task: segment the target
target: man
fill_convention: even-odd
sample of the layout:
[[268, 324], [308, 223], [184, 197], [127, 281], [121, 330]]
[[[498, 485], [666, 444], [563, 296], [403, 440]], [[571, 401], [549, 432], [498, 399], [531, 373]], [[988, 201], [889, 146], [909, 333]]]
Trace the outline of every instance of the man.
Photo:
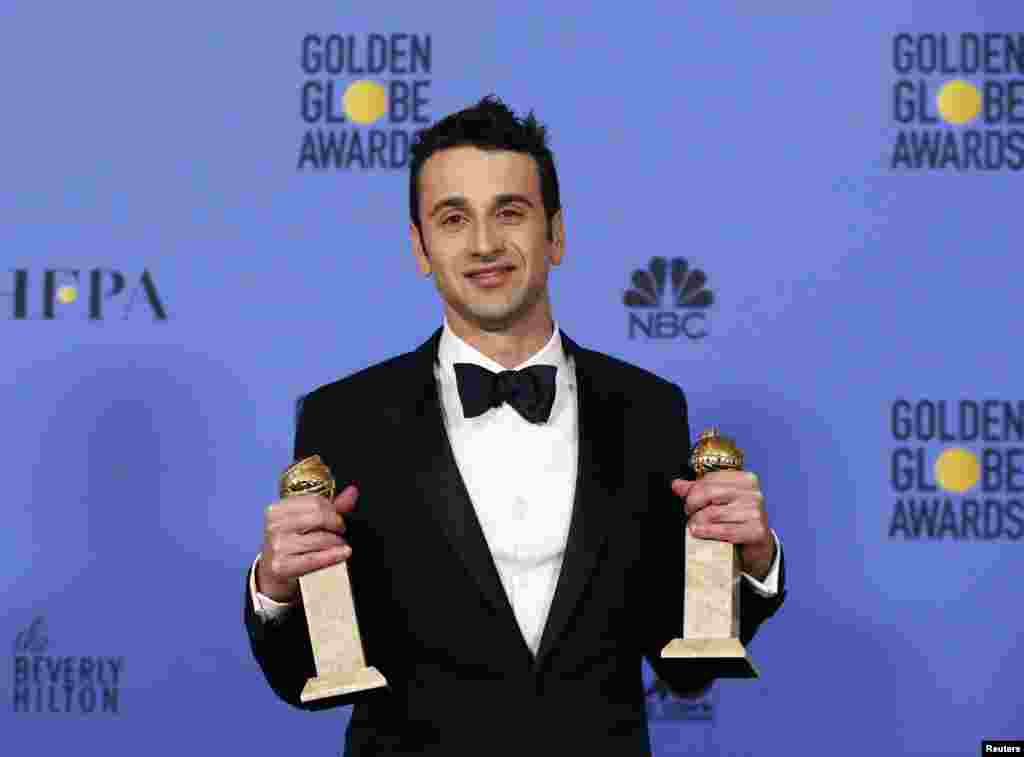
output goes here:
[[[410, 236], [420, 272], [434, 278], [443, 303], [444, 323], [420, 348], [315, 390], [303, 402], [296, 433], [295, 458], [320, 454], [343, 488], [333, 502], [317, 497], [293, 497], [267, 508], [263, 549], [250, 572], [245, 609], [253, 652], [275, 692], [292, 705], [317, 707], [355, 704], [346, 738], [346, 755], [562, 754], [566, 752], [650, 755], [641, 671], [642, 656], [677, 693], [700, 691], [716, 676], [714, 668], [658, 657], [663, 645], [681, 633], [683, 530], [739, 544], [743, 570], [741, 638], [746, 643], [784, 599], [781, 549], [768, 525], [763, 496], [753, 473], [719, 471], [696, 482], [683, 477], [690, 440], [684, 395], [679, 388], [655, 375], [574, 343], [554, 322], [547, 287], [549, 272], [565, 255], [566, 232], [552, 155], [532, 114], [521, 120], [494, 97], [448, 117], [421, 134], [413, 147], [410, 176]], [[298, 576], [347, 559], [367, 660], [385, 676], [390, 686], [337, 700], [301, 705], [298, 692], [315, 672], [298, 590]]]

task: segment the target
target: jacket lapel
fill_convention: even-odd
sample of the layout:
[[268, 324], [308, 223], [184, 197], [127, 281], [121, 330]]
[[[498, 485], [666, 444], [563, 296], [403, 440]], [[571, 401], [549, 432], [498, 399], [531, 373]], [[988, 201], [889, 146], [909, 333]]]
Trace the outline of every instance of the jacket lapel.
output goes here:
[[535, 663], [535, 669], [539, 670], [567, 625], [594, 569], [609, 530], [614, 504], [611, 494], [622, 486], [622, 404], [601, 392], [600, 369], [588, 352], [582, 349], [562, 331], [562, 339], [567, 353], [575, 362], [578, 404], [578, 455], [577, 476], [570, 528], [562, 566]]
[[411, 425], [417, 438], [412, 449], [426, 453], [419, 471], [417, 486], [432, 517], [447, 538], [452, 550], [462, 561], [467, 571], [494, 612], [501, 616], [501, 625], [510, 629], [518, 639], [522, 652], [528, 660], [531, 653], [522, 636], [463, 479], [457, 465], [445, 427], [441, 402], [434, 373], [441, 332], [440, 328], [414, 354], [416, 361], [415, 373], [422, 381], [415, 408], [417, 422]]
[[[622, 480], [622, 403], [600, 392], [599, 367], [589, 354], [561, 332], [565, 353], [575, 361], [579, 422], [577, 476], [569, 534], [557, 586], [533, 668], [538, 671], [567, 624], [593, 570], [606, 537], [614, 504], [610, 493], [620, 488]], [[521, 633], [455, 458], [446, 431], [434, 371], [441, 329], [437, 330], [414, 354], [418, 388], [414, 393], [416, 422], [409, 425], [416, 437], [413, 449], [427, 452], [419, 471], [417, 484], [433, 517], [491, 608], [503, 618], [502, 623], [513, 631], [528, 659], [533, 657]]]

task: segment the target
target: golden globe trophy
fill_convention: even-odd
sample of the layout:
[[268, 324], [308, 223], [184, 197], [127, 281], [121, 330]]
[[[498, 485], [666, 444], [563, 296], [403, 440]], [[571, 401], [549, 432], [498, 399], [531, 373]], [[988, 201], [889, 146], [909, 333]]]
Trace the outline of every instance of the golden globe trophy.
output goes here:
[[[317, 676], [308, 680], [299, 698], [304, 702], [386, 686], [387, 682], [381, 673], [366, 663], [356, 616], [347, 564], [345, 561], [316, 570], [299, 578], [299, 583], [311, 641]], [[336, 483], [330, 471], [317, 454], [294, 463], [281, 475], [278, 492], [282, 499], [302, 495], [320, 495], [333, 502], [336, 492]]]
[[[685, 581], [683, 616], [683, 638], [672, 639], [661, 652], [661, 658], [681, 658], [713, 662], [717, 677], [742, 678], [758, 677], [758, 673], [739, 638], [741, 574], [738, 549], [733, 543], [695, 537], [684, 527]], [[701, 433], [691, 453], [690, 463], [698, 478], [712, 471], [743, 469], [743, 453], [730, 438], [722, 436], [715, 427]]]

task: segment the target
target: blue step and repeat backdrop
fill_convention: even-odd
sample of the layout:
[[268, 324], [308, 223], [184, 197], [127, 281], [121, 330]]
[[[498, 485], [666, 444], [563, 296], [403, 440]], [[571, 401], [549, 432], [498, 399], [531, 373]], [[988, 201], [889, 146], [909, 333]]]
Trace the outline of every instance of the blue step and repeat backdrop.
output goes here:
[[[1, 12], [0, 306], [3, 504], [0, 636], [4, 644], [0, 754], [338, 754], [350, 709], [301, 713], [275, 699], [251, 659], [239, 614], [243, 573], [259, 547], [262, 513], [291, 454], [295, 400], [306, 391], [421, 343], [441, 321], [436, 290], [417, 274], [407, 237], [406, 150], [415, 130], [492, 92], [550, 125], [563, 191], [569, 250], [552, 283], [557, 319], [575, 340], [657, 372], [687, 390], [694, 428], [719, 424], [738, 439], [762, 479], [789, 564], [789, 601], [751, 646], [761, 679], [719, 682], [698, 701], [667, 696], [646, 670], [653, 748], [658, 755], [922, 754], [973, 755], [984, 738], [1024, 738], [1021, 577], [1024, 518], [1024, 395], [1020, 383], [1021, 192], [1024, 161], [1024, 6], [1003, 0], [971, 3], [737, 0], [703, 3], [346, 3], [317, 0], [300, 4], [9, 2]], [[656, 258], [683, 260], [708, 294], [657, 291], [644, 308], [624, 304]]]

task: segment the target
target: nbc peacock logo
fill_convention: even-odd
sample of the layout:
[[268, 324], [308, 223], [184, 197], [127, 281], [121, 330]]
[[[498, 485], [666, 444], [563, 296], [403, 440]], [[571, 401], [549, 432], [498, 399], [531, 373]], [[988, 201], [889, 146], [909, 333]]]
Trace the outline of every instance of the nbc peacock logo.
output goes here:
[[628, 326], [630, 339], [636, 338], [638, 333], [649, 339], [672, 339], [683, 337], [693, 340], [703, 339], [710, 333], [707, 312], [714, 302], [714, 294], [706, 287], [707, 275], [700, 269], [692, 268], [686, 258], [678, 257], [670, 259], [657, 256], [650, 259], [646, 269], [636, 269], [631, 276], [632, 288], [625, 291], [622, 302], [630, 309]]

